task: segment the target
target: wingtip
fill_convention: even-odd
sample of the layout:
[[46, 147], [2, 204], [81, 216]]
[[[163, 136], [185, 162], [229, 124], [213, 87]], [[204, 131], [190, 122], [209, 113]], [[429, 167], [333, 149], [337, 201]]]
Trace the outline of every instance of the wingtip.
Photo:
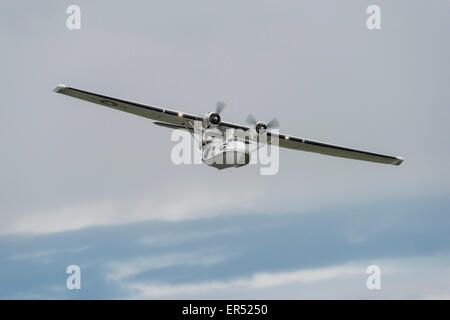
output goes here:
[[57, 93], [58, 93], [62, 91], [66, 88], [67, 88], [67, 86], [63, 84], [59, 84], [52, 90]]
[[403, 163], [402, 162], [405, 160], [401, 157], [396, 157], [396, 161], [394, 163], [395, 165], [399, 165]]

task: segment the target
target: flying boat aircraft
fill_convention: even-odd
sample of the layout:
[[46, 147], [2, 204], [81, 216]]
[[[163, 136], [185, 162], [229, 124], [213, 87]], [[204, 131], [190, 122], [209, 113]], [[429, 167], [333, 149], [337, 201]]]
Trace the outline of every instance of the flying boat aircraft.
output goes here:
[[400, 165], [404, 160], [400, 157], [380, 154], [336, 145], [279, 133], [277, 129], [279, 125], [278, 120], [274, 119], [268, 122], [258, 121], [251, 115], [246, 119], [249, 126], [222, 121], [221, 113], [225, 107], [225, 103], [218, 101], [215, 111], [207, 113], [201, 116], [138, 103], [78, 89], [59, 84], [53, 89], [55, 92], [104, 106], [151, 119], [156, 125], [168, 128], [186, 130], [193, 134], [199, 123], [202, 132], [199, 143], [202, 153], [202, 161], [208, 165], [220, 169], [243, 166], [250, 162], [251, 152], [248, 145], [255, 142], [258, 144], [262, 137], [266, 138], [266, 144], [275, 144], [282, 148], [318, 153], [326, 155], [385, 164]]

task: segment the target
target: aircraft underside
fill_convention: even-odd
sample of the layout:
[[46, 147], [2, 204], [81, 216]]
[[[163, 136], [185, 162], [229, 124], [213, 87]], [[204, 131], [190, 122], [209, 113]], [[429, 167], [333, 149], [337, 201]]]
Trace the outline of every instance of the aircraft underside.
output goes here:
[[220, 170], [233, 167], [240, 167], [246, 165], [250, 162], [250, 151], [248, 145], [243, 142], [239, 141], [222, 141], [219, 140], [215, 142], [206, 143], [202, 148], [202, 156], [203, 162], [209, 166], [214, 167]]

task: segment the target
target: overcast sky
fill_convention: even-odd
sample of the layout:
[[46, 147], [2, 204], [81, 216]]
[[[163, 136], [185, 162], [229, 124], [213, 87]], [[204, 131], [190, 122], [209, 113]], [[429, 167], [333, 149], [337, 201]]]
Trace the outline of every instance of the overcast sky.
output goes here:
[[[2, 148], [0, 180], [0, 298], [431, 298], [450, 298], [450, 204], [449, 198], [450, 176], [450, 90], [449, 1], [421, 1], [313, 1], [135, 1], [124, 3], [105, 1], [54, 1], [33, 2], [17, 1], [0, 4], [1, 61], [0, 140]], [[174, 165], [170, 160], [170, 129], [154, 126], [150, 120], [53, 93], [51, 89], [58, 83], [148, 104], [201, 115], [214, 109], [217, 99], [228, 102], [222, 119], [242, 124], [249, 113], [262, 120], [279, 119], [282, 133], [403, 157], [406, 161], [400, 166], [383, 165], [288, 150], [280, 150], [280, 170], [275, 176], [261, 176], [257, 165], [220, 171], [203, 165]], [[66, 266], [81, 265], [83, 290], [71, 292], [65, 288]], [[380, 265], [384, 284], [380, 291], [368, 291], [365, 285], [367, 265]], [[381, 6], [381, 31], [368, 31], [366, 8], [372, 3]], [[72, 3], [81, 7], [81, 30], [66, 29], [66, 8]]]

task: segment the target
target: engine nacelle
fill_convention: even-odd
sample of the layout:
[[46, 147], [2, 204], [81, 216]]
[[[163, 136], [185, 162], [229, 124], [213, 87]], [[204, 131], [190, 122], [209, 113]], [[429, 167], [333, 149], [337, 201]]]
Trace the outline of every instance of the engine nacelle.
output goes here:
[[267, 133], [267, 124], [263, 122], [257, 122], [255, 126], [255, 132], [256, 130], [257, 134], [262, 135], [266, 133]]
[[220, 124], [221, 120], [220, 114], [216, 112], [210, 112], [205, 115], [203, 119], [203, 127], [207, 128], [216, 127]]

